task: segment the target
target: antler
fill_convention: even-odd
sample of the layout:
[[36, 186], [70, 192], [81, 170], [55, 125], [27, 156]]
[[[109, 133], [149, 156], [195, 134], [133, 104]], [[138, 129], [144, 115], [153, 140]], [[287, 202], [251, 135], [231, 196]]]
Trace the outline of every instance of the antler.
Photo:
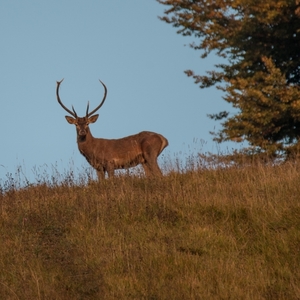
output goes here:
[[98, 110], [99, 110], [104, 103], [107, 95], [107, 89], [104, 83], [100, 80], [99, 80], [102, 85], [103, 85], [104, 89], [104, 96], [101, 103], [100, 104], [100, 105], [95, 108], [92, 112], [88, 113], [89, 107], [89, 103], [88, 101], [86, 113], [86, 117], [90, 117], [92, 115]]
[[[99, 80], [102, 85], [103, 85], [104, 89], [104, 96], [99, 106], [98, 106], [91, 112], [90, 113], [88, 112], [89, 108], [89, 103], [88, 101], [86, 113], [86, 117], [90, 117], [92, 115], [98, 110], [99, 110], [104, 103], [107, 95], [107, 89], [104, 83], [100, 80]], [[65, 110], [74, 117], [77, 118], [77, 115], [75, 110], [73, 106], [72, 107], [73, 112], [71, 111], [66, 107], [64, 105], [61, 101], [59, 95], [59, 88], [61, 83], [64, 79], [60, 80], [62, 81], [57, 81], [57, 87], [56, 91], [57, 99], [59, 103], [62, 107]]]
[[56, 93], [57, 99], [59, 103], [62, 107], [65, 110], [74, 117], [77, 118], [77, 115], [73, 106], [72, 107], [73, 112], [71, 111], [66, 107], [64, 105], [61, 101], [59, 95], [59, 89], [61, 82], [65, 79], [60, 80], [62, 81], [57, 81], [57, 86]]

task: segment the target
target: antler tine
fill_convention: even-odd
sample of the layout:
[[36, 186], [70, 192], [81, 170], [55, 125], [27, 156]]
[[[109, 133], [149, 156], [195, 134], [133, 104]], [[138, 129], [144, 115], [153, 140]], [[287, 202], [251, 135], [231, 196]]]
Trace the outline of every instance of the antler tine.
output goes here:
[[[100, 82], [103, 86], [105, 91], [104, 92], [104, 96], [101, 103], [100, 104], [100, 105], [95, 108], [92, 112], [88, 113], [87, 113], [87, 117], [89, 117], [94, 114], [97, 110], [99, 110], [104, 103], [107, 95], [107, 89], [104, 83], [100, 80], [99, 80]], [[88, 108], [87, 111], [88, 112]]]
[[65, 110], [71, 115], [76, 118], [77, 118], [77, 115], [72, 105], [73, 112], [71, 111], [66, 107], [64, 105], [61, 101], [59, 95], [59, 89], [61, 82], [65, 79], [60, 80], [62, 81], [57, 81], [57, 85], [56, 94], [58, 102], [62, 107]]
[[88, 113], [89, 107], [89, 102], [88, 100], [86, 112], [86, 117], [90, 116], [89, 115]]
[[77, 118], [77, 114], [72, 104], [72, 109], [74, 113], [74, 117]]

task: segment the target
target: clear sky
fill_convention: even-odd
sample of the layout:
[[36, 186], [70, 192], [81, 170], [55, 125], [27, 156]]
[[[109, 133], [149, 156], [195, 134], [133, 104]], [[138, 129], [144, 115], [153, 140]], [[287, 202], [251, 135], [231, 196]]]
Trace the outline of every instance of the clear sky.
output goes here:
[[67, 123], [64, 117], [66, 113], [57, 103], [55, 92], [57, 80], [65, 79], [61, 85], [60, 96], [65, 105], [69, 107], [74, 106], [79, 116], [84, 116], [88, 100], [92, 109], [99, 104], [103, 95], [103, 89], [98, 80], [102, 80], [108, 88], [108, 95], [105, 103], [99, 112], [99, 120], [90, 126], [92, 133], [95, 137], [110, 138], [119, 138], [146, 130], [162, 133], [169, 141], [169, 147], [163, 152], [170, 157], [184, 157], [191, 153], [224, 151], [235, 144], [217, 145], [208, 132], [220, 127], [217, 123], [209, 119], [206, 115], [230, 108], [216, 88], [201, 89], [182, 72], [187, 69], [192, 69], [197, 73], [204, 74], [206, 70], [211, 70], [218, 59], [213, 55], [204, 60], [200, 58], [201, 53], [192, 49], [187, 45], [193, 40], [177, 34], [175, 28], [159, 20], [157, 16], [162, 16], [166, 7], [155, 1], [128, 0], [100, 1], [16, 0], [0, 2], [0, 41], [1, 45], [0, 66], [1, 135], [0, 180], [5, 180], [7, 172], [14, 174], [18, 166], [22, 166], [22, 170], [30, 180], [34, 180], [33, 170], [54, 166], [59, 170], [68, 169], [70, 163], [79, 168], [88, 164], [77, 149], [75, 127]]

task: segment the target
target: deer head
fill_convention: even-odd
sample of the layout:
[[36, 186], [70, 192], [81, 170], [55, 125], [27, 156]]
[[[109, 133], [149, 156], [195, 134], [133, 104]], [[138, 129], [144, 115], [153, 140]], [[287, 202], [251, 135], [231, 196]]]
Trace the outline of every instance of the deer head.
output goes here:
[[101, 102], [93, 111], [89, 112], [89, 103], [88, 101], [86, 112], [86, 116], [84, 117], [78, 117], [73, 105], [72, 108], [73, 111], [70, 110], [61, 102], [59, 94], [59, 89], [60, 85], [63, 80], [62, 78], [62, 80], [57, 82], [57, 85], [56, 94], [58, 102], [62, 107], [65, 110], [71, 115], [74, 117], [66, 116], [65, 117], [68, 122], [68, 123], [73, 124], [76, 126], [77, 136], [78, 140], [85, 140], [86, 136], [90, 133], [89, 126], [89, 124], [94, 123], [97, 121], [99, 114], [93, 115], [97, 110], [99, 110], [104, 103], [107, 95], [107, 89], [104, 83], [100, 80], [99, 80], [102, 85], [103, 85], [104, 89], [104, 96]]

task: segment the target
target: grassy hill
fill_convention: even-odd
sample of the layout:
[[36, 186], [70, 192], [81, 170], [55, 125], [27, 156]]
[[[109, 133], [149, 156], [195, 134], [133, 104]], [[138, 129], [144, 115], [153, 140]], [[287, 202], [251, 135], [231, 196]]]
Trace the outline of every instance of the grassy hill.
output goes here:
[[18, 189], [14, 188], [13, 181], [2, 183], [0, 197], [0, 299], [257, 299], [300, 299], [300, 166], [296, 163], [277, 166], [264, 166], [257, 163], [247, 167], [188, 171], [184, 173], [172, 172], [161, 179], [149, 180], [132, 176], [123, 176], [101, 183], [73, 184], [68, 178], [56, 184], [41, 183]]

